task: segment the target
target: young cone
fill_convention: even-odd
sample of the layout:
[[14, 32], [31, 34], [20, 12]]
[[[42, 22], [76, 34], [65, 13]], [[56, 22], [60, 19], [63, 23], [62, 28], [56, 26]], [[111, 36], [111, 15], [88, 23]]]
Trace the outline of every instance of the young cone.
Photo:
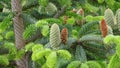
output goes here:
[[64, 16], [64, 17], [63, 21], [64, 19], [64, 24], [68, 23], [67, 22], [68, 16]]
[[61, 40], [63, 44], [66, 44], [67, 42], [68, 36], [68, 32], [67, 28], [63, 28], [61, 32]]
[[108, 32], [107, 24], [106, 23], [104, 19], [103, 18], [100, 24], [100, 29], [103, 37], [107, 37], [106, 36]]
[[84, 17], [84, 10], [83, 9], [79, 9], [77, 12], [77, 14], [79, 14]]
[[71, 11], [72, 13], [73, 11], [73, 13], [77, 11], [74, 7]]
[[115, 25], [114, 22], [114, 15], [112, 10], [108, 8], [108, 9], [105, 10], [104, 15], [105, 20], [107, 24], [108, 25], [112, 27], [113, 29]]
[[116, 12], [116, 20], [118, 29], [120, 32], [120, 10], [119, 8]]
[[53, 49], [58, 49], [59, 47], [60, 41], [61, 43], [60, 34], [60, 30], [58, 25], [54, 23], [51, 27], [50, 32], [50, 44]]
[[76, 20], [78, 21], [76, 21], [78, 25], [83, 25], [84, 21], [84, 10], [82, 9], [80, 9], [75, 13], [82, 16], [82, 20], [78, 19]]

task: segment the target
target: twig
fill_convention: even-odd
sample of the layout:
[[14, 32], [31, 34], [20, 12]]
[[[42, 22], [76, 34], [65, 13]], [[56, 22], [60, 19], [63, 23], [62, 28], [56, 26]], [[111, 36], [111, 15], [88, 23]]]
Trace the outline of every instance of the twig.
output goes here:
[[62, 7], [60, 11], [59, 11], [55, 14], [54, 18], [59, 18], [66, 10], [67, 6], [66, 5]]

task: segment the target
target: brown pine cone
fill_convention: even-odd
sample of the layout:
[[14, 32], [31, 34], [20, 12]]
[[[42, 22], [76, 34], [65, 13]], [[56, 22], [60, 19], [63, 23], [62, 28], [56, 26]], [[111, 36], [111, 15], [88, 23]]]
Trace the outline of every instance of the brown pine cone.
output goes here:
[[67, 42], [68, 36], [68, 32], [67, 28], [63, 28], [61, 32], [61, 40], [63, 44], [66, 44]]
[[107, 37], [106, 36], [108, 32], [107, 24], [106, 23], [104, 19], [103, 18], [100, 24], [100, 29], [103, 37]]

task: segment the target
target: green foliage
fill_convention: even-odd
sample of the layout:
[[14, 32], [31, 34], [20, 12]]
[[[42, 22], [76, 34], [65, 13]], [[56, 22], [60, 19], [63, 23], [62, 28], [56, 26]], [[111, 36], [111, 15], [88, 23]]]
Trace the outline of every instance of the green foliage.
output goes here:
[[82, 36], [87, 34], [88, 31], [92, 30], [93, 26], [95, 26], [99, 24], [99, 22], [91, 22], [84, 24], [81, 28], [79, 32], [79, 37], [83, 37]]
[[45, 20], [40, 20], [36, 22], [35, 25], [37, 27], [41, 27], [45, 25], [48, 25], [48, 22]]
[[32, 37], [32, 34], [33, 36], [36, 32], [37, 30], [37, 26], [36, 28], [34, 24], [32, 24], [28, 26], [25, 30], [23, 34], [23, 38], [26, 39], [28, 39]]
[[19, 60], [21, 58], [25, 55], [25, 51], [26, 50], [22, 49], [17, 52], [15, 60]]
[[47, 66], [50, 68], [55, 68], [55, 65], [57, 61], [57, 56], [56, 52], [51, 52], [48, 56], [46, 62]]
[[108, 44], [112, 42], [113, 44], [114, 36], [115, 35], [109, 35], [105, 37], [104, 40], [105, 43]]
[[57, 7], [54, 3], [50, 2], [47, 2], [49, 3], [45, 6], [39, 6], [38, 11], [40, 14], [46, 15], [46, 17], [53, 16], [51, 15], [55, 14], [56, 11], [57, 13]]
[[76, 60], [78, 60], [82, 62], [86, 62], [87, 60], [86, 54], [82, 46], [78, 45], [77, 44], [75, 55]]
[[80, 41], [85, 42], [93, 41], [102, 43], [103, 42], [103, 38], [99, 35], [84, 35], [86, 36], [82, 36], [80, 39]]
[[30, 6], [34, 6], [34, 7], [39, 4], [38, 1], [39, 0], [22, 0], [21, 3], [24, 11], [25, 10], [32, 8], [30, 9], [34, 8]]
[[87, 22], [89, 22], [93, 21], [93, 16], [91, 15], [89, 15], [85, 17]]
[[104, 38], [104, 42], [107, 44], [114, 43], [117, 45], [119, 45], [120, 41], [118, 40], [120, 40], [120, 36], [109, 35]]
[[8, 39], [10, 39], [12, 36], [13, 38], [14, 32], [12, 31], [8, 31], [6, 34], [5, 38]]
[[100, 21], [105, 17], [103, 16], [94, 16], [94, 17], [91, 15], [87, 15], [85, 18], [87, 22]]
[[73, 25], [75, 22], [75, 21], [74, 17], [69, 18], [67, 20], [67, 24], [69, 24]]
[[32, 56], [32, 61], [36, 62], [40, 64], [42, 68], [58, 68], [63, 66], [67, 63], [68, 63], [69, 60], [71, 60], [71, 56], [72, 57], [70, 53], [68, 52], [70, 51], [64, 50], [54, 50], [56, 51], [47, 48], [43, 48], [43, 45], [39, 44], [30, 43], [26, 46], [29, 48], [31, 48], [31, 44], [32, 46], [32, 53], [33, 51]]
[[2, 19], [6, 19], [4, 18], [10, 14], [7, 12], [1, 12], [0, 15], [0, 22], [4, 20]]
[[3, 8], [10, 9], [11, 5], [10, 6], [10, 1], [8, 0], [3, 0], [5, 1], [1, 0], [0, 2], [1, 6], [1, 10]]
[[108, 64], [108, 68], [120, 68], [120, 60], [119, 56], [115, 54], [116, 55], [112, 55], [114, 56], [110, 59], [110, 63]]
[[[15, 44], [13, 43], [15, 39], [14, 34], [12, 22], [12, 14], [8, 12], [12, 12], [10, 2], [10, 0], [1, 0], [0, 3], [0, 55], [0, 68], [1, 68], [1, 65], [6, 66], [2, 68], [13, 68], [13, 66], [12, 62], [18, 60], [25, 55], [29, 55], [28, 57], [31, 57], [31, 59], [29, 58], [30, 68], [119, 68], [120, 62], [119, 63], [120, 51], [120, 36], [118, 36], [120, 27], [119, 22], [119, 9], [116, 13], [116, 17], [114, 17], [114, 14], [116, 10], [120, 7], [120, 4], [118, 0], [21, 0], [22, 8], [22, 14], [19, 16], [23, 18], [23, 20], [25, 29], [23, 35], [23, 37], [26, 43], [25, 47], [23, 49], [17, 50]], [[103, 39], [104, 38], [100, 34], [99, 20], [100, 21], [104, 18], [105, 18], [108, 25], [108, 35]], [[64, 28], [68, 28], [68, 41], [64, 46], [61, 42], [60, 30]], [[112, 49], [115, 53], [111, 59], [107, 56]], [[78, 9], [83, 9], [84, 18], [81, 14], [81, 11], [78, 15]], [[64, 22], [64, 16], [68, 17], [66, 25]], [[78, 20], [79, 21], [85, 22], [81, 25], [78, 24]], [[110, 10], [106, 10], [104, 9], [109, 8], [113, 10]], [[57, 18], [53, 18], [57, 15], [60, 16]], [[104, 17], [103, 14], [105, 10]], [[40, 37], [36, 36], [39, 35]], [[109, 60], [110, 59], [110, 62], [108, 62]], [[27, 54], [24, 53], [29, 53]], [[101, 61], [106, 61], [104, 62]]]
[[1, 40], [2, 42], [3, 38], [0, 34], [0, 42]]
[[113, 4], [112, 9], [116, 11], [118, 8], [119, 10], [120, 2], [114, 1], [114, 6]]
[[65, 58], [60, 58], [58, 55], [57, 62], [55, 68], [62, 68], [67, 66], [65, 65], [69, 63], [69, 61], [64, 59]]
[[99, 3], [101, 4], [105, 1], [103, 0], [97, 0], [98, 2]]
[[44, 49], [46, 50], [42, 50], [38, 52], [34, 52], [33, 50], [32, 59], [33, 61], [42, 60], [42, 58], [46, 56], [47, 54], [48, 56], [51, 51], [50, 49]]
[[86, 63], [82, 63], [80, 68], [89, 68], [89, 67]]
[[100, 64], [98, 62], [94, 61], [87, 61], [86, 63], [89, 67], [90, 68], [101, 68]]
[[43, 50], [43, 45], [41, 44], [37, 44], [32, 47], [32, 51], [35, 52], [42, 50]]
[[36, 23], [36, 21], [35, 17], [32, 16], [26, 13], [24, 13], [22, 14], [23, 22], [27, 24], [33, 23]]
[[82, 20], [84, 18], [79, 14], [68, 11], [66, 11], [66, 15], [72, 18], [69, 19], [74, 18], [72, 19]]
[[47, 48], [45, 49], [44, 50], [43, 45], [39, 44], [35, 44], [32, 48], [32, 53], [33, 51], [32, 56], [32, 60], [34, 61], [38, 61], [39, 60], [43, 61], [43, 57], [46, 57], [46, 59], [51, 52], [51, 50]]
[[58, 0], [59, 4], [62, 6], [66, 5], [69, 6], [71, 5], [71, 0]]
[[111, 6], [110, 7], [114, 5], [115, 1], [113, 0], [105, 0], [105, 2], [109, 5], [107, 6]]
[[4, 45], [4, 47], [8, 49], [9, 51], [8, 58], [11, 60], [16, 59], [17, 50], [14, 44], [10, 42], [6, 42]]
[[79, 67], [81, 64], [81, 62], [79, 61], [73, 61], [69, 64], [68, 64], [67, 68], [79, 68]]
[[107, 61], [98, 61], [98, 62], [101, 66], [101, 68], [107, 68], [108, 64], [107, 66]]
[[109, 36], [105, 37], [104, 42], [108, 44], [112, 43], [116, 44], [116, 53], [114, 54], [110, 60], [110, 63], [108, 64], [108, 68], [119, 68], [120, 66], [119, 55], [120, 57], [120, 36], [108, 35]]
[[12, 23], [11, 22], [12, 15], [10, 13], [0, 24], [0, 28], [2, 32], [6, 30], [8, 28], [9, 28]]
[[34, 43], [30, 42], [32, 43], [28, 43], [25, 47], [25, 51], [28, 52], [26, 51], [31, 51], [33, 46], [34, 46]]
[[94, 18], [93, 16], [93, 21], [100, 21], [105, 17], [103, 16], [95, 16]]
[[43, 26], [43, 27], [41, 31], [42, 35], [46, 37], [47, 35], [48, 37], [49, 31], [49, 27], [50, 26], [47, 25]]
[[4, 55], [0, 55], [0, 64], [8, 66], [6, 65], [9, 65], [9, 61], [7, 57]]
[[45, 50], [41, 50], [41, 51], [36, 53], [36, 59], [40, 59], [44, 56], [48, 57], [49, 53], [51, 53], [51, 50], [49, 49], [43, 49]]
[[[120, 58], [120, 42], [119, 42], [116, 47], [116, 53]], [[119, 39], [120, 39], [120, 38], [119, 37]]]
[[88, 57], [94, 59], [98, 60], [102, 60], [106, 58], [106, 50], [103, 44], [100, 43], [99, 45], [97, 42], [89, 42], [87, 43], [86, 43], [83, 45], [89, 49], [85, 49], [85, 51], [87, 55], [88, 56], [90, 56]]
[[43, 65], [42, 64], [42, 68], [49, 68], [46, 63]]
[[5, 48], [7, 48], [9, 50], [8, 59], [11, 60], [19, 60], [21, 57], [25, 55], [25, 50], [24, 49], [18, 50], [16, 48], [14, 44], [9, 42], [7, 42], [4, 44]]
[[51, 24], [58, 23], [56, 24], [61, 24], [63, 22], [59, 19], [53, 18], [46, 18], [48, 19], [44, 19], [49, 23]]
[[46, 7], [48, 4], [49, 0], [39, 0], [39, 4], [44, 7]]
[[70, 53], [66, 50], [58, 50], [57, 52], [59, 57], [63, 58], [67, 60], [70, 60], [72, 57]]
[[96, 7], [88, 3], [86, 3], [84, 7], [86, 7], [84, 8], [90, 12], [97, 12], [99, 10], [98, 7]]
[[72, 36], [73, 38], [77, 38], [78, 34], [78, 31], [73, 29], [72, 32]]

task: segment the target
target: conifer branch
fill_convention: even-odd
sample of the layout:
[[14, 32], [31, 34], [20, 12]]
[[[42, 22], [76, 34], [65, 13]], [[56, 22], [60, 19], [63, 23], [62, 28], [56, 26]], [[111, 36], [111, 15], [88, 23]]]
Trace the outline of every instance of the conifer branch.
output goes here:
[[29, 38], [31, 39], [26, 40], [26, 44], [30, 42], [32, 42], [39, 38], [42, 38], [42, 35], [38, 29], [36, 33], [33, 37]]
[[60, 11], [59, 11], [55, 14], [54, 18], [58, 18], [64, 13], [65, 13], [67, 6], [66, 5], [62, 7]]

